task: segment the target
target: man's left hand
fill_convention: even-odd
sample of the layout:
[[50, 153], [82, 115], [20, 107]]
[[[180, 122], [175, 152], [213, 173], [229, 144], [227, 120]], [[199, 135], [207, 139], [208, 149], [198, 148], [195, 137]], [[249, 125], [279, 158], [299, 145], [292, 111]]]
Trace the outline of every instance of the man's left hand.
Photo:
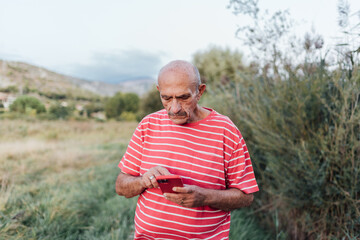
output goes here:
[[205, 202], [206, 198], [206, 194], [204, 193], [203, 188], [193, 185], [186, 185], [183, 187], [175, 187], [174, 186], [173, 191], [177, 193], [165, 193], [164, 196], [168, 200], [178, 204], [185, 207], [197, 207], [206, 205]]

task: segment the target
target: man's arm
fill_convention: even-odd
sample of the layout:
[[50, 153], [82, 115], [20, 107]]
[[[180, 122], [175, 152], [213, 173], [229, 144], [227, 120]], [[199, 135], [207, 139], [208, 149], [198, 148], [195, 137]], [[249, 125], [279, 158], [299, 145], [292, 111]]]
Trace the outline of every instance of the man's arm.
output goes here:
[[178, 204], [186, 207], [190, 207], [209, 206], [213, 208], [220, 209], [226, 211], [230, 211], [238, 208], [250, 206], [253, 200], [253, 194], [245, 194], [240, 190], [236, 188], [232, 188], [224, 190], [219, 190], [202, 188], [194, 185], [187, 185], [184, 187], [175, 187], [173, 190], [179, 193], [169, 193], [163, 194], [167, 199]]
[[116, 180], [115, 189], [117, 194], [129, 198], [136, 196], [140, 194], [147, 188], [157, 188], [158, 186], [156, 179], [157, 176], [164, 175], [170, 175], [170, 173], [167, 169], [160, 166], [157, 166], [150, 169], [145, 173], [141, 176], [134, 176], [120, 172]]

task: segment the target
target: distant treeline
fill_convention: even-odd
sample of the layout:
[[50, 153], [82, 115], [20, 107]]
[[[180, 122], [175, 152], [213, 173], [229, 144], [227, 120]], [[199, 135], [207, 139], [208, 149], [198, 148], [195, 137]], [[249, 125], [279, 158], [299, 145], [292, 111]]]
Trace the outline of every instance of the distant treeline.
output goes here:
[[[117, 92], [113, 97], [87, 96], [74, 96], [65, 93], [45, 92], [23, 92], [23, 95], [18, 96], [14, 102], [10, 105], [9, 112], [4, 111], [4, 104], [0, 103], [0, 118], [18, 118], [35, 117], [39, 119], [74, 119], [83, 120], [93, 118], [104, 121], [111, 119], [130, 121], [141, 120], [145, 115], [163, 108], [158, 93], [155, 87], [141, 98], [136, 93], [125, 93]], [[16, 86], [11, 86], [5, 89], [1, 89], [3, 93], [15, 93], [20, 94]]]

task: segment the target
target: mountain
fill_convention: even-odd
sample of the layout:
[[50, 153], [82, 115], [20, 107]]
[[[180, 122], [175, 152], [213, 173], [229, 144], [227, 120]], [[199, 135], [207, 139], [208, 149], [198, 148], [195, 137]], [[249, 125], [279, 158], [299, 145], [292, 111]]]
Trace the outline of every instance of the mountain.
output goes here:
[[70, 95], [76, 97], [88, 97], [93, 95], [110, 96], [114, 95], [117, 91], [126, 92], [133, 92], [142, 95], [150, 89], [156, 82], [152, 79], [140, 79], [125, 81], [117, 84], [113, 84], [102, 82], [90, 81], [56, 73], [47, 69], [21, 62], [5, 61], [0, 60], [0, 89], [4, 89], [10, 86], [16, 86], [20, 92], [29, 91], [34, 91], [45, 95], [49, 94], [64, 95]]

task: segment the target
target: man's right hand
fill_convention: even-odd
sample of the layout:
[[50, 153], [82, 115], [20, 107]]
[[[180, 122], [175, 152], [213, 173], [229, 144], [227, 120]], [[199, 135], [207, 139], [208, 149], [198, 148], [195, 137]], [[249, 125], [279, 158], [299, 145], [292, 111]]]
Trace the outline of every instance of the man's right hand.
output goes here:
[[118, 176], [116, 181], [115, 188], [117, 194], [129, 198], [136, 196], [142, 193], [145, 189], [150, 188], [157, 188], [158, 186], [156, 179], [156, 176], [165, 175], [172, 175], [165, 167], [157, 166], [150, 169], [141, 176], [134, 176], [120, 172]]
[[144, 188], [157, 188], [159, 187], [157, 182], [156, 179], [157, 176], [166, 175], [171, 175], [171, 174], [166, 168], [159, 166], [155, 166], [142, 175], [142, 184]]

